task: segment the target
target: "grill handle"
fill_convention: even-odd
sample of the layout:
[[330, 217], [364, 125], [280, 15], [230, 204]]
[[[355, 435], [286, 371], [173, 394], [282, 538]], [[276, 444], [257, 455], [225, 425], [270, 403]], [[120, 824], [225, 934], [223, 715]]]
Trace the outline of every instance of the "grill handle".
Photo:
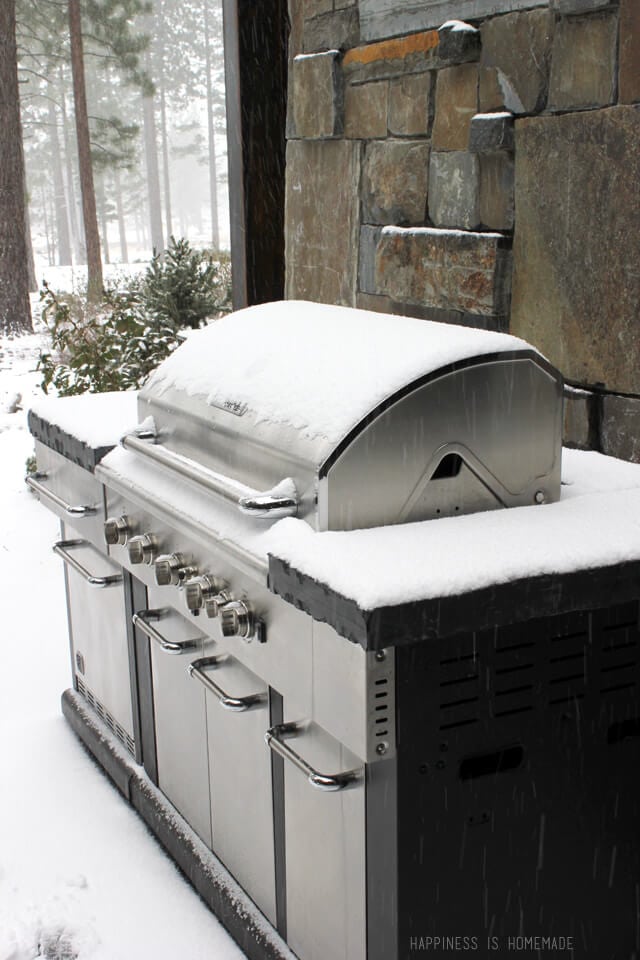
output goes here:
[[242, 697], [233, 697], [226, 692], [204, 672], [206, 668], [216, 668], [228, 659], [224, 656], [210, 656], [193, 661], [187, 668], [189, 675], [202, 683], [208, 690], [214, 694], [223, 708], [233, 712], [243, 712], [267, 703], [267, 697], [266, 693], [253, 694]]
[[53, 551], [62, 558], [64, 562], [82, 576], [82, 577], [89, 585], [100, 588], [108, 587], [121, 582], [122, 578], [122, 574], [115, 574], [104, 576], [97, 576], [93, 574], [68, 551], [78, 547], [91, 545], [86, 540], [80, 539], [73, 540], [65, 540], [56, 542], [53, 547]]
[[160, 443], [153, 442], [153, 438], [143, 439], [138, 435], [128, 434], [121, 438], [121, 445], [126, 449], [131, 450], [173, 471], [233, 504], [243, 513], [258, 518], [276, 519], [297, 514], [298, 502], [294, 484], [290, 480], [291, 494], [278, 494], [278, 486], [272, 491], [260, 491], [211, 470], [191, 459], [168, 449]]
[[199, 641], [195, 639], [183, 641], [171, 641], [164, 637], [153, 625], [150, 620], [159, 620], [166, 615], [167, 611], [163, 609], [145, 609], [134, 613], [132, 617], [132, 624], [150, 639], [156, 642], [162, 650], [170, 654], [178, 655], [197, 646]]
[[265, 733], [265, 741], [271, 750], [292, 764], [307, 776], [308, 781], [314, 788], [328, 792], [335, 792], [350, 786], [363, 777], [364, 773], [363, 768], [329, 775], [321, 773], [314, 768], [287, 744], [285, 738], [295, 737], [304, 731], [304, 725], [296, 722], [289, 722], [273, 726]]
[[44, 486], [39, 480], [47, 479], [47, 473], [36, 473], [38, 474], [25, 476], [25, 482], [30, 489], [40, 496], [48, 499], [61, 509], [67, 514], [74, 517], [82, 517], [95, 514], [97, 510], [96, 506], [86, 505], [72, 505]]

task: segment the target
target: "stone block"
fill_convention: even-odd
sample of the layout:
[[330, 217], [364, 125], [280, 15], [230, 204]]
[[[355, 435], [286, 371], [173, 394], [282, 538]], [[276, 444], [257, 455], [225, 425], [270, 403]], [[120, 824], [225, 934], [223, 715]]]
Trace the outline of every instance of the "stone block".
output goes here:
[[442, 69], [437, 74], [435, 109], [435, 115], [432, 136], [433, 150], [467, 150], [471, 120], [478, 110], [478, 67], [474, 64], [465, 64], [460, 66]]
[[293, 121], [292, 126], [288, 131], [290, 137], [309, 139], [323, 139], [341, 135], [343, 128], [343, 87], [338, 53], [333, 51], [311, 55], [296, 56], [292, 64], [292, 108], [289, 114]]
[[376, 252], [375, 281], [377, 293], [398, 302], [412, 303], [432, 308], [489, 318], [505, 317], [508, 306], [510, 267], [510, 251], [504, 238], [497, 234], [469, 233], [423, 228], [405, 230], [388, 226], [382, 230]]
[[619, 16], [619, 98], [622, 103], [629, 103], [640, 100], [640, 5], [637, 0], [621, 0]]
[[383, 138], [387, 136], [387, 119], [389, 92], [388, 83], [384, 81], [346, 86], [344, 94], [344, 135], [348, 138], [364, 139]]
[[512, 230], [514, 225], [514, 163], [513, 156], [508, 154], [487, 154], [479, 157], [479, 217], [483, 226], [493, 230]]
[[599, 444], [599, 440], [592, 429], [593, 414], [592, 416], [593, 395], [589, 392], [565, 386], [564, 397], [563, 444], [569, 446], [581, 449], [590, 449]]
[[328, 13], [333, 12], [333, 0], [303, 0], [305, 17], [308, 19]]
[[459, 20], [448, 20], [438, 29], [439, 41], [438, 56], [442, 63], [458, 64], [479, 59], [481, 48], [481, 38], [480, 31], [476, 28]]
[[430, 162], [428, 200], [429, 217], [437, 227], [458, 227], [464, 229], [473, 229], [480, 224], [479, 203], [479, 165], [477, 156], [463, 152], [439, 153], [432, 152]]
[[424, 224], [426, 217], [427, 193], [430, 149], [427, 141], [384, 140], [370, 142], [366, 148], [362, 187], [362, 218], [364, 223], [381, 224]]
[[615, 14], [598, 15], [588, 17], [559, 20], [554, 36], [548, 105], [551, 110], [566, 110], [610, 105], [615, 99], [616, 72], [617, 18]]
[[398, 78], [389, 83], [388, 127], [391, 134], [397, 136], [408, 136], [427, 135], [430, 131], [433, 110], [432, 101], [432, 93], [434, 86], [434, 75], [432, 71], [420, 74]]
[[600, 110], [516, 121], [515, 200], [517, 213], [514, 246], [514, 284], [511, 321], [513, 332], [534, 343], [570, 380], [585, 384], [603, 383], [608, 390], [621, 393], [640, 393], [640, 338], [638, 334], [638, 305], [640, 301], [640, 190], [640, 111], [629, 105]]
[[635, 462], [640, 462], [640, 397], [626, 397], [609, 394], [602, 397], [601, 402], [601, 410], [600, 439], [602, 452], [608, 455]]
[[439, 64], [438, 55], [439, 36], [437, 31], [433, 30], [407, 36], [356, 47], [347, 51], [344, 56], [343, 65], [345, 76], [352, 83], [368, 82], [372, 80], [387, 79], [425, 72]]
[[550, 0], [550, 7], [552, 11], [561, 15], [574, 15], [587, 13], [600, 10], [610, 6], [610, 0]]
[[517, 114], [535, 112], [544, 108], [547, 95], [554, 19], [547, 10], [532, 10], [524, 12], [509, 13], [486, 21], [482, 26], [482, 49], [480, 79], [480, 108], [482, 112], [504, 109]]
[[382, 228], [369, 225], [363, 225], [360, 230], [358, 288], [361, 293], [375, 294], [375, 258], [377, 245]]
[[513, 151], [514, 145], [514, 134], [513, 115], [506, 112], [477, 114], [472, 118], [469, 141], [469, 151], [476, 153], [493, 153], [503, 151]]
[[511, 10], [519, 10], [537, 7], [547, 7], [549, 0], [359, 0], [362, 41], [369, 41], [391, 36], [398, 36], [438, 26], [451, 19], [471, 19], [475, 20], [504, 12], [506, 6]]
[[308, 53], [333, 49], [345, 50], [359, 42], [359, 23], [357, 5], [304, 20], [304, 27], [303, 40], [304, 52]]
[[358, 190], [361, 172], [361, 145], [358, 141], [340, 140], [312, 141], [294, 140], [287, 144], [285, 223], [286, 299], [300, 299], [348, 305], [354, 305], [357, 279], [357, 259], [355, 255], [359, 238], [359, 207]]

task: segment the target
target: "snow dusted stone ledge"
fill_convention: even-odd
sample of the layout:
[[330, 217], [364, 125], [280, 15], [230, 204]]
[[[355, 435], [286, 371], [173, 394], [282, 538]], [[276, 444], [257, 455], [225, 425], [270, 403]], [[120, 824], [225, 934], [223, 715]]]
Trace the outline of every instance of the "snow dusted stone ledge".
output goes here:
[[96, 465], [118, 442], [122, 435], [135, 427], [137, 423], [137, 391], [96, 393], [67, 397], [45, 397], [33, 402], [28, 414], [28, 424], [31, 434], [42, 443], [92, 473]]

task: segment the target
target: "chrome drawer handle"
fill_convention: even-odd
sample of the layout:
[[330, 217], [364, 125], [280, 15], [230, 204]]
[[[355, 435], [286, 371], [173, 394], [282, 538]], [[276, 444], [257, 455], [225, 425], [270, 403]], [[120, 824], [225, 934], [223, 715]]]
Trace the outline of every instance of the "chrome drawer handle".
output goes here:
[[81, 539], [65, 540], [56, 542], [53, 547], [53, 551], [62, 558], [64, 562], [74, 569], [89, 585], [100, 588], [104, 587], [108, 587], [121, 582], [123, 578], [121, 574], [115, 574], [103, 576], [97, 576], [93, 574], [82, 564], [67, 551], [74, 548], [90, 545], [88, 541]]
[[160, 646], [162, 650], [170, 654], [178, 655], [197, 646], [200, 638], [196, 638], [184, 641], [171, 641], [164, 637], [149, 621], [162, 619], [169, 611], [165, 609], [147, 609], [141, 610], [133, 614], [132, 621], [133, 625], [141, 630], [146, 636], [154, 641]]
[[145, 439], [141, 439], [141, 435], [129, 434], [122, 437], [120, 443], [125, 448], [136, 452], [170, 469], [233, 504], [243, 513], [258, 518], [274, 519], [296, 515], [298, 510], [297, 494], [292, 480], [290, 483], [290, 493], [283, 495], [277, 494], [277, 487], [270, 491], [259, 491], [205, 467], [196, 461], [170, 450], [161, 444], [153, 441], [153, 436], [144, 433]]
[[75, 517], [82, 517], [92, 515], [97, 512], [97, 507], [88, 505], [72, 505], [44, 486], [38, 479], [47, 479], [47, 473], [40, 473], [35, 476], [29, 475], [25, 478], [25, 482], [29, 488], [39, 495], [48, 499], [62, 509], [69, 515]]
[[343, 789], [364, 777], [364, 768], [329, 775], [321, 773], [316, 770], [286, 743], [285, 737], [293, 737], [305, 731], [302, 723], [289, 722], [276, 725], [268, 730], [265, 735], [265, 741], [271, 750], [290, 762], [307, 776], [309, 783], [315, 788], [323, 791], [332, 792]]
[[198, 680], [210, 691], [214, 694], [223, 708], [235, 712], [243, 712], [266, 703], [267, 699], [266, 693], [253, 694], [242, 697], [233, 697], [225, 691], [204, 672], [205, 668], [216, 668], [228, 659], [224, 656], [210, 656], [196, 660], [189, 664], [187, 669], [190, 676]]

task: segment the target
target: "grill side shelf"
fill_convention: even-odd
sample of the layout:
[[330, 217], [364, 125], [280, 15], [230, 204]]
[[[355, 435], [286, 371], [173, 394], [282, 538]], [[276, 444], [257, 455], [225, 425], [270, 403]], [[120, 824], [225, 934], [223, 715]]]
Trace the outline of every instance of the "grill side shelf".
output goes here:
[[43, 444], [89, 472], [93, 473], [96, 466], [116, 444], [113, 444], [94, 448], [67, 433], [55, 424], [45, 420], [30, 410], [28, 414], [28, 426], [32, 436]]
[[369, 611], [361, 609], [356, 602], [293, 567], [285, 561], [270, 554], [268, 582], [270, 590], [298, 609], [331, 626], [342, 636], [368, 650], [378, 650], [446, 637], [465, 632], [527, 621], [539, 617], [599, 608], [638, 599], [640, 595], [640, 562], [635, 561], [565, 574], [547, 575], [525, 578], [472, 591], [462, 595], [433, 598], [392, 606], [383, 606]]

